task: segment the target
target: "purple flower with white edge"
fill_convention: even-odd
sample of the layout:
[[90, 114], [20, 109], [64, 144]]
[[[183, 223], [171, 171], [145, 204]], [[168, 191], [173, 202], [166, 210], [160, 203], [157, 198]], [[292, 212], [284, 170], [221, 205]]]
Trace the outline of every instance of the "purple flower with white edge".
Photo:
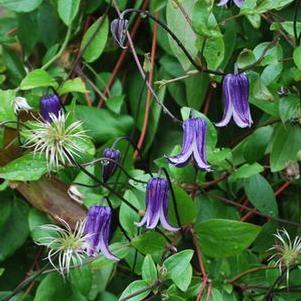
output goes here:
[[180, 154], [172, 157], [166, 157], [170, 163], [178, 167], [182, 167], [188, 164], [191, 158], [193, 158], [198, 168], [209, 171], [211, 170], [207, 162], [206, 149], [207, 124], [205, 120], [199, 117], [187, 119], [183, 123], [183, 132], [184, 130], [183, 139], [183, 143], [182, 148]]
[[40, 113], [44, 121], [47, 122], [51, 123], [53, 118], [51, 118], [51, 115], [58, 117], [60, 112], [62, 108], [60, 100], [57, 94], [51, 94], [49, 95], [43, 96], [40, 101]]
[[[233, 1], [236, 5], [236, 6], [240, 8], [244, 4], [244, 0], [233, 0]], [[228, 2], [232, 1], [230, 0], [222, 0], [216, 5], [221, 6], [223, 6], [228, 4]]]
[[84, 232], [86, 236], [86, 251], [88, 256], [97, 256], [101, 252], [103, 256], [110, 260], [118, 261], [119, 259], [111, 253], [108, 247], [110, 230], [110, 226], [112, 213], [110, 207], [104, 206], [91, 206], [88, 211]]
[[126, 48], [124, 44], [126, 39], [127, 34], [126, 33], [127, 31], [128, 21], [127, 19], [119, 18], [118, 19], [114, 19], [111, 23], [111, 32], [114, 39], [122, 49], [124, 49]]
[[146, 193], [146, 211], [144, 216], [141, 221], [136, 225], [140, 227], [146, 225], [146, 228], [150, 229], [154, 229], [158, 225], [159, 221], [160, 221], [163, 228], [169, 231], [178, 231], [179, 229], [169, 224], [168, 219], [168, 203], [169, 185], [167, 180], [162, 178], [151, 178], [147, 184]]
[[[116, 162], [119, 163], [121, 156], [121, 154], [119, 150], [112, 148], [106, 148], [103, 153], [103, 157], [110, 159], [112, 159], [110, 160], [103, 160], [102, 162], [103, 166], [102, 173], [103, 183], [107, 182], [110, 177], [115, 173], [117, 166]], [[112, 160], [116, 161], [115, 162], [111, 161]]]
[[222, 121], [216, 124], [217, 127], [222, 127], [228, 125], [232, 117], [235, 123], [242, 128], [249, 127], [253, 124], [252, 118], [250, 113], [249, 100], [249, 81], [245, 73], [239, 74], [228, 74], [224, 77], [223, 82], [223, 99], [225, 107]]

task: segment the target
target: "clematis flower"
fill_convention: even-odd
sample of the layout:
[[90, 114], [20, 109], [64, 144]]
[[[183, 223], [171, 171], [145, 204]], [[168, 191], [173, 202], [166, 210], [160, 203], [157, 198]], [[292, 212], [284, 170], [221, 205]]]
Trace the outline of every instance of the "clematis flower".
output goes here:
[[97, 256], [101, 252], [103, 256], [111, 260], [119, 261], [119, 259], [110, 252], [108, 247], [110, 230], [111, 216], [112, 215], [110, 207], [104, 206], [91, 206], [88, 212], [87, 219], [84, 231], [86, 235], [86, 249], [88, 256]]
[[141, 221], [136, 225], [140, 227], [146, 224], [146, 228], [150, 229], [154, 229], [158, 225], [159, 221], [160, 221], [163, 228], [169, 231], [178, 231], [179, 229], [169, 224], [168, 220], [168, 199], [169, 189], [168, 180], [161, 178], [153, 178], [148, 181], [146, 192], [146, 212], [144, 216]]
[[223, 80], [223, 98], [225, 106], [223, 118], [216, 126], [221, 127], [228, 125], [232, 116], [237, 125], [242, 128], [249, 127], [251, 126], [253, 122], [250, 112], [249, 101], [248, 102], [249, 94], [249, 82], [247, 77], [245, 73], [239, 74], [227, 74]]
[[268, 249], [276, 252], [269, 258], [269, 262], [270, 261], [275, 258], [278, 260], [275, 263], [276, 267], [278, 264], [280, 275], [282, 272], [282, 268], [284, 267], [286, 268], [286, 272], [287, 284], [289, 279], [290, 266], [297, 262], [301, 255], [301, 238], [297, 235], [292, 243], [292, 241], [286, 229], [282, 229], [277, 231], [274, 235], [277, 239], [277, 243], [273, 247]]
[[[243, 3], [244, 5], [244, 0], [233, 0], [233, 2], [237, 5], [235, 6], [242, 7]], [[222, 6], [227, 5], [229, 1], [232, 1], [230, 0], [221, 0], [218, 4], [218, 6]]]
[[42, 117], [45, 122], [52, 122], [51, 114], [57, 117], [58, 117], [60, 112], [61, 112], [62, 107], [61, 104], [59, 97], [55, 94], [49, 94], [51, 95], [44, 96], [41, 98], [40, 103], [40, 113]]
[[28, 103], [26, 99], [26, 98], [18, 96], [18, 97], [15, 98], [13, 103], [14, 113], [16, 114], [21, 111], [25, 111], [27, 112], [31, 110], [32, 108]]
[[38, 227], [47, 232], [48, 237], [40, 237], [36, 242], [36, 244], [45, 246], [49, 249], [47, 257], [50, 263], [63, 277], [65, 273], [68, 275], [72, 265], [82, 265], [83, 261], [87, 256], [85, 249], [85, 242], [87, 238], [84, 234], [85, 221], [78, 221], [75, 226], [73, 231], [70, 226], [67, 222], [62, 219], [59, 219], [63, 227], [58, 225], [50, 224], [46, 224]]
[[59, 112], [58, 116], [52, 113], [49, 114], [51, 122], [46, 122], [39, 120], [32, 122], [32, 129], [28, 129], [24, 130], [24, 135], [27, 136], [23, 147], [33, 148], [34, 154], [45, 154], [49, 171], [58, 169], [61, 164], [73, 166], [74, 164], [74, 160], [80, 158], [83, 154], [83, 150], [79, 147], [79, 142], [83, 142], [88, 140], [88, 137], [82, 129], [82, 122], [76, 121], [67, 126], [66, 121], [68, 117], [63, 112]]
[[170, 163], [178, 167], [184, 166], [193, 158], [198, 168], [210, 171], [210, 165], [208, 165], [206, 155], [206, 146], [207, 124], [204, 119], [197, 117], [199, 118], [192, 118], [188, 119], [183, 122], [183, 132], [184, 130], [183, 138], [183, 142], [182, 149], [179, 155], [171, 157], [166, 157]]
[[119, 18], [118, 19], [114, 19], [111, 23], [111, 32], [114, 39], [122, 49], [124, 49], [126, 48], [124, 44], [126, 39], [126, 33], [128, 24], [128, 20], [127, 19]]
[[[104, 183], [107, 182], [110, 177], [115, 173], [117, 166], [118, 165], [114, 162], [107, 160], [103, 160], [102, 162], [103, 166], [102, 175], [103, 181]], [[121, 156], [121, 154], [119, 150], [112, 148], [106, 148], [103, 153], [103, 157], [114, 160], [115, 161], [119, 163]]]

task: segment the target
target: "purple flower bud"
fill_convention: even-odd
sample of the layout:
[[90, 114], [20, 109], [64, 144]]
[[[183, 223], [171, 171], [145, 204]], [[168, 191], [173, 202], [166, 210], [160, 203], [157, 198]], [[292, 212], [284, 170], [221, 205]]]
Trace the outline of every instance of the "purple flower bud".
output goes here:
[[107, 160], [103, 160], [103, 171], [102, 176], [104, 184], [106, 182], [107, 182], [110, 177], [115, 173], [117, 166], [117, 165], [115, 162], [119, 163], [121, 156], [121, 155], [120, 151], [113, 148], [106, 148], [103, 153], [103, 157], [116, 161], [114, 162]]
[[225, 106], [224, 113], [222, 121], [216, 124], [216, 126], [221, 127], [228, 125], [230, 121], [231, 117], [233, 117], [233, 119], [238, 126], [242, 128], [249, 127], [251, 126], [253, 122], [251, 117], [249, 103], [249, 82], [247, 77], [245, 73], [234, 75], [236, 74], [228, 74], [224, 77], [223, 82], [223, 98]]
[[169, 189], [168, 180], [161, 178], [153, 178], [148, 181], [146, 192], [146, 212], [142, 220], [136, 225], [140, 227], [146, 224], [146, 228], [150, 229], [154, 229], [158, 225], [159, 221], [160, 221], [163, 228], [169, 231], [178, 231], [179, 229], [169, 224], [168, 219], [168, 197]]
[[52, 122], [51, 114], [56, 115], [54, 116], [58, 117], [61, 110], [61, 103], [59, 97], [55, 94], [50, 94], [52, 95], [43, 96], [40, 101], [40, 113], [42, 117], [45, 122]]
[[183, 139], [183, 143], [181, 151], [179, 155], [171, 157], [167, 157], [168, 161], [172, 164], [178, 167], [186, 166], [192, 157], [193, 158], [198, 168], [210, 171], [210, 166], [207, 162], [206, 151], [207, 124], [205, 120], [199, 117], [197, 118], [192, 118], [188, 119], [183, 122], [183, 132], [184, 130]]
[[121, 18], [117, 18], [119, 19], [114, 19], [111, 23], [111, 32], [114, 39], [118, 44], [120, 47], [124, 49], [125, 47], [124, 42], [125, 44], [126, 36], [127, 36], [126, 31], [127, 33], [128, 20]]
[[84, 232], [86, 236], [85, 244], [88, 256], [97, 256], [101, 252], [103, 256], [111, 260], [120, 260], [111, 253], [108, 247], [110, 230], [111, 216], [112, 215], [110, 207], [104, 206], [90, 206], [87, 216], [87, 220], [85, 226]]
[[[236, 5], [236, 6], [241, 7], [242, 7], [243, 3], [244, 5], [244, 0], [233, 0]], [[221, 0], [218, 4], [218, 6], [222, 6], [227, 5], [229, 1], [232, 1], [230, 0]]]

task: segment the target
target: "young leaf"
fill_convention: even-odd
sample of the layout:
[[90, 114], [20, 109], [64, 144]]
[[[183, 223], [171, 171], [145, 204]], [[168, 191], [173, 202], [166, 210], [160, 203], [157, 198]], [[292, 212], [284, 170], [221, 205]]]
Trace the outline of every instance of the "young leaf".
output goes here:
[[83, 56], [86, 61], [90, 63], [94, 61], [99, 58], [99, 57], [103, 51], [107, 40], [108, 34], [109, 23], [107, 17], [105, 20], [99, 19], [92, 24], [85, 34], [81, 45], [81, 49], [85, 49]]
[[146, 255], [148, 256], [145, 256], [142, 267], [142, 279], [145, 280], [150, 286], [157, 278], [157, 271], [156, 266], [151, 256], [150, 255]]

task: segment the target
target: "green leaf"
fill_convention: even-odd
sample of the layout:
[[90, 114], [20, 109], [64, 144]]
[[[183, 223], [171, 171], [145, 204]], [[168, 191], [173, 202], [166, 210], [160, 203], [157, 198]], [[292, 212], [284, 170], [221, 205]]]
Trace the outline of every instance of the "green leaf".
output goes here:
[[[16, 120], [16, 117], [14, 113], [14, 109], [13, 105], [14, 101], [16, 95], [14, 90], [0, 90], [0, 122], [9, 120], [14, 121]], [[13, 125], [14, 127], [16, 126], [14, 125]]]
[[88, 294], [91, 288], [92, 284], [92, 273], [88, 266], [81, 266], [70, 271], [70, 281], [73, 287], [77, 288], [80, 293], [84, 296]]
[[294, 62], [300, 71], [301, 69], [301, 45], [300, 45], [294, 49], [293, 56]]
[[[269, 64], [277, 64], [283, 57], [283, 53], [282, 48], [278, 43], [277, 45], [272, 47], [267, 50], [264, 56], [259, 65], [261, 66], [265, 66]], [[254, 55], [255, 55], [256, 61], [260, 59], [263, 53], [268, 46], [269, 46], [270, 42], [263, 42], [255, 47], [253, 51]]]
[[240, 53], [237, 59], [237, 61], [238, 67], [242, 69], [243, 68], [254, 63], [256, 60], [254, 53], [249, 49], [243, 49]]
[[216, 69], [220, 66], [224, 59], [225, 48], [224, 41], [222, 37], [210, 37], [205, 41], [204, 56], [206, 59], [207, 64], [209, 69]]
[[257, 174], [263, 171], [264, 169], [260, 164], [255, 162], [256, 163], [250, 164], [245, 164], [236, 169], [229, 178], [231, 181], [235, 181], [239, 179], [245, 179]]
[[276, 216], [278, 215], [278, 209], [276, 199], [272, 188], [268, 181], [261, 175], [257, 174], [249, 178], [244, 181], [244, 188], [247, 196], [252, 205], [260, 211], [269, 215]]
[[285, 6], [286, 5], [294, 1], [295, 0], [272, 0], [274, 1], [266, 0], [262, 0], [259, 5], [256, 9], [259, 13], [263, 13], [269, 10], [273, 10], [274, 9], [279, 10]]
[[271, 126], [266, 126], [258, 129], [253, 132], [246, 140], [246, 142], [243, 147], [243, 155], [246, 160], [250, 163], [252, 163], [258, 161], [263, 158], [264, 155], [266, 151], [267, 147], [270, 142], [273, 131], [273, 127]]
[[[179, 7], [175, 7], [172, 1], [168, 1], [166, 9], [166, 15], [167, 23], [171, 31], [175, 32], [177, 36], [189, 51], [193, 58], [197, 55], [197, 49], [195, 46], [196, 39], [196, 35], [187, 21], [183, 15]], [[184, 70], [187, 70], [191, 64], [184, 53], [170, 36], [168, 34], [169, 43], [172, 50], [174, 54], [181, 64]], [[190, 16], [192, 13], [193, 7], [197, 0], [191, 0], [189, 1], [183, 1], [181, 4], [186, 13]]]
[[279, 124], [275, 129], [272, 140], [272, 148], [270, 157], [271, 171], [276, 172], [284, 169], [289, 161], [297, 161], [297, 154], [301, 149], [301, 130], [299, 127], [288, 124], [287, 125]]
[[28, 153], [10, 162], [4, 166], [0, 168], [0, 178], [13, 181], [36, 181], [40, 179], [47, 171], [47, 164], [46, 160], [44, 156], [36, 155], [32, 153]]
[[[148, 288], [148, 286], [149, 286], [147, 282], [143, 280], [136, 280], [128, 285], [126, 289], [124, 290], [119, 299], [119, 300], [125, 298], [130, 295], [138, 291]], [[139, 294], [138, 295], [127, 299], [127, 301], [138, 301], [142, 300], [149, 295], [150, 291], [151, 290], [146, 290], [146, 291]]]
[[148, 256], [145, 256], [142, 267], [142, 279], [145, 280], [150, 286], [157, 278], [157, 271], [156, 266], [151, 256], [150, 255], [146, 255]]
[[279, 103], [279, 114], [282, 122], [285, 123], [286, 123], [286, 121], [292, 120], [299, 117], [298, 116], [298, 115], [300, 111], [300, 102], [299, 98], [295, 95], [290, 95], [282, 97], [281, 96]]
[[[87, 47], [83, 54], [84, 59], [88, 62], [90, 63], [94, 61], [99, 58], [99, 57], [103, 51], [107, 40], [108, 34], [109, 23], [107, 18], [106, 18], [103, 23], [102, 18], [94, 22], [89, 28], [85, 34], [81, 45], [81, 49], [83, 49]], [[91, 40], [91, 39], [92, 37], [95, 37]]]
[[80, 0], [58, 0], [58, 8], [57, 6], [58, 12], [60, 17], [67, 26], [69, 26], [72, 22], [76, 16], [78, 12], [80, 3]]
[[[0, 232], [1, 241], [0, 248], [0, 262], [3, 261], [15, 252], [19, 248], [21, 247], [26, 240], [28, 235], [28, 226], [27, 221], [28, 207], [26, 203], [17, 199], [11, 200], [7, 200], [1, 201], [1, 208], [6, 206], [4, 206], [3, 202], [11, 202], [11, 209], [10, 214], [5, 223], [1, 225]], [[2, 215], [3, 210], [0, 210]]]
[[72, 92], [77, 92], [84, 93], [89, 92], [86, 88], [85, 84], [82, 80], [82, 79], [78, 77], [67, 81], [63, 83], [63, 85], [59, 88], [58, 93], [60, 95], [66, 94]]
[[186, 291], [191, 281], [192, 275], [192, 269], [190, 263], [191, 260], [193, 255], [193, 250], [185, 250], [171, 256], [164, 261], [163, 265], [166, 267], [167, 271], [167, 277], [173, 280], [173, 281], [182, 291]]
[[204, 221], [197, 224], [195, 228], [199, 236], [199, 242], [203, 252], [210, 257], [225, 257], [237, 255], [250, 246], [260, 232], [261, 227], [252, 224], [240, 222], [232, 220], [220, 219], [209, 219], [211, 220]]
[[[121, 226], [122, 226], [131, 237], [135, 236], [137, 233], [137, 227], [135, 223], [139, 222], [140, 218], [137, 212], [136, 212], [126, 204], [127, 203], [122, 202], [119, 212], [119, 218]], [[131, 190], [127, 190], [124, 195], [124, 198], [130, 202], [128, 203], [130, 203], [137, 208], [140, 208], [140, 205], [135, 194]]]
[[165, 237], [164, 237], [160, 234], [156, 232], [150, 231], [147, 232], [134, 238], [133, 238], [131, 242], [131, 243], [140, 253], [145, 254], [149, 254], [153, 256], [153, 257], [158, 256], [156, 257], [161, 256], [162, 252], [163, 252], [166, 241]]
[[0, 5], [2, 5], [6, 8], [15, 12], [29, 12], [34, 10], [41, 4], [43, 0], [0, 0]]
[[39, 242], [41, 238], [49, 236], [48, 231], [40, 227], [42, 225], [51, 223], [50, 219], [48, 218], [46, 214], [34, 208], [31, 208], [28, 215], [28, 223], [31, 237], [37, 242]]
[[20, 85], [20, 89], [23, 90], [29, 90], [34, 88], [43, 87], [56, 86], [57, 84], [55, 80], [44, 70], [40, 69], [35, 69], [37, 70], [34, 70], [28, 74], [26, 76], [22, 81]]
[[61, 275], [57, 273], [51, 273], [46, 276], [41, 282], [38, 287], [35, 296], [34, 301], [52, 301], [56, 300], [73, 301], [87, 301], [75, 288], [70, 285], [68, 281], [62, 279]]
[[75, 111], [77, 118], [84, 122], [83, 127], [87, 130], [89, 135], [94, 139], [96, 143], [103, 143], [110, 139], [118, 137], [127, 135], [132, 127], [133, 121], [130, 116], [124, 115], [115, 114], [107, 110], [102, 108], [101, 110], [95, 107], [89, 107], [80, 105], [76, 105]]

